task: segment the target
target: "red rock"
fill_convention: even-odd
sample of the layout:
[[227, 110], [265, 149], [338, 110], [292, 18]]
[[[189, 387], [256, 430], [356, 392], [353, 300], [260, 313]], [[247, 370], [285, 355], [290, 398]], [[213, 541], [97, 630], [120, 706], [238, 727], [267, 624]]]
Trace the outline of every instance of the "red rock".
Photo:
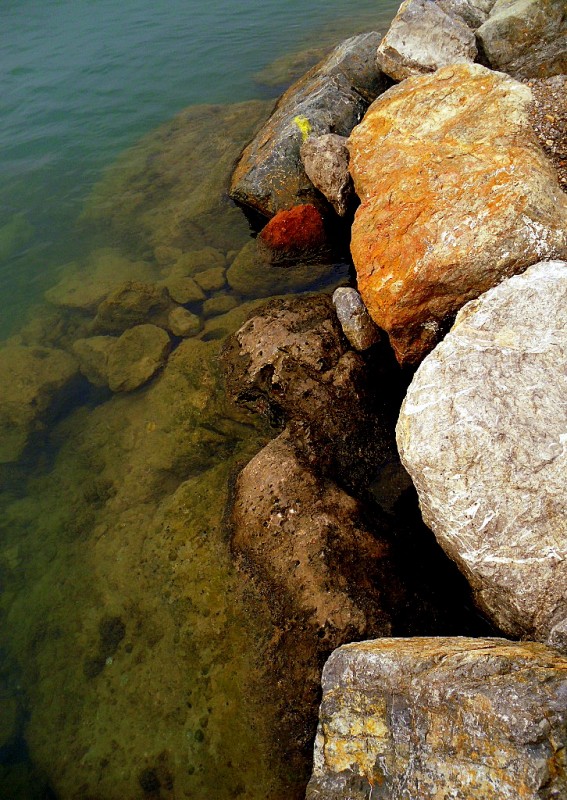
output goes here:
[[320, 249], [325, 245], [326, 237], [322, 215], [315, 206], [308, 204], [296, 206], [288, 210], [278, 212], [263, 229], [258, 238], [275, 254], [287, 254], [291, 255]]

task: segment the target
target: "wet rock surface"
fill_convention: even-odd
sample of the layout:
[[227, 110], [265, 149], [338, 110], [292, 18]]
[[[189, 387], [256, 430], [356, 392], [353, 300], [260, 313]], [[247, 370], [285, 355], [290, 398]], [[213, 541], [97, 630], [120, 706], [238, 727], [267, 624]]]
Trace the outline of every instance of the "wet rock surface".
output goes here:
[[567, 22], [563, 0], [496, 0], [487, 20], [478, 30], [477, 34], [490, 65], [494, 69], [506, 72], [514, 77], [521, 78], [545, 78], [556, 74], [567, 73]]
[[332, 298], [343, 332], [355, 350], [364, 351], [380, 340], [381, 333], [372, 320], [359, 294], [355, 289], [347, 287], [339, 287], [333, 294]]
[[331, 133], [320, 136], [311, 136], [301, 145], [300, 152], [301, 159], [308, 177], [316, 188], [321, 192], [333, 207], [339, 216], [345, 215], [353, 198], [354, 192], [352, 181], [348, 167], [349, 161], [349, 154], [347, 146], [347, 138]]
[[523, 275], [510, 278], [461, 310], [450, 333], [419, 368], [409, 388], [398, 420], [397, 437], [401, 458], [418, 491], [423, 517], [440, 543], [471, 583], [477, 602], [505, 633], [542, 640], [567, 652], [567, 606], [565, 602], [567, 538], [564, 485], [566, 468], [565, 453], [566, 332], [567, 262], [545, 262], [529, 268]]
[[118, 338], [109, 351], [107, 360], [108, 380], [109, 388], [115, 392], [127, 392], [135, 390], [150, 380], [163, 365], [171, 348], [171, 341], [167, 332], [157, 326], [148, 324], [131, 327]]
[[531, 94], [526, 86], [478, 65], [457, 64], [441, 69], [431, 76], [413, 77], [379, 97], [350, 138], [351, 168], [357, 192], [362, 201], [353, 226], [351, 248], [358, 278], [358, 288], [374, 321], [388, 333], [400, 363], [417, 363], [439, 339], [444, 327], [459, 307], [505, 277], [545, 258], [563, 257], [567, 252], [567, 203], [553, 169], [536, 142], [529, 120]]
[[509, 800], [563, 797], [567, 791], [567, 773], [563, 756], [566, 723], [567, 659], [551, 649], [537, 643], [514, 643], [502, 639], [416, 638], [379, 640], [347, 645], [332, 653], [323, 672], [323, 695], [315, 752], [313, 774], [307, 790], [307, 800], [324, 797], [330, 800], [367, 800], [370, 794], [386, 798], [418, 797], [427, 800], [444, 796], [467, 800]]
[[450, 7], [446, 6], [447, 12], [441, 5], [429, 0], [404, 0], [387, 34], [380, 43], [377, 53], [378, 66], [393, 79], [400, 81], [412, 76], [433, 72], [441, 67], [458, 62], [474, 62], [477, 55], [476, 39], [473, 32], [460, 16], [452, 16]]
[[96, 316], [93, 322], [93, 331], [102, 334], [121, 334], [131, 327], [149, 323], [166, 326], [168, 314], [174, 307], [166, 287], [147, 283], [128, 281], [111, 292], [98, 307]]
[[279, 211], [261, 231], [258, 237], [258, 244], [266, 249], [267, 259], [272, 263], [283, 263], [301, 259], [307, 261], [315, 260], [326, 245], [327, 240], [323, 218], [319, 210], [311, 204], [302, 204], [287, 210]]
[[233, 199], [270, 217], [278, 211], [290, 208], [300, 203], [321, 204], [322, 200], [306, 174], [300, 156], [300, 147], [310, 134], [317, 135], [332, 133], [346, 136], [362, 117], [368, 105], [385, 87], [385, 79], [375, 65], [375, 52], [379, 42], [379, 34], [372, 32], [347, 39], [325, 59], [285, 92], [278, 102], [270, 118], [242, 153], [232, 178], [230, 194]]

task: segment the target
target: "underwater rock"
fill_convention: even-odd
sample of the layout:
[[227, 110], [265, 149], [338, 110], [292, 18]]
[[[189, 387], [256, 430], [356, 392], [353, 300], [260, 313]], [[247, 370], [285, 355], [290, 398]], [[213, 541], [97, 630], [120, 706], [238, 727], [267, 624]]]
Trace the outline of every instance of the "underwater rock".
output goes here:
[[267, 248], [267, 259], [273, 264], [301, 259], [310, 261], [316, 259], [326, 244], [326, 234], [322, 215], [316, 207], [310, 204], [302, 204], [289, 209], [277, 212], [261, 231], [258, 237], [258, 245]]
[[167, 326], [169, 331], [175, 336], [185, 337], [195, 335], [201, 328], [201, 322], [200, 317], [181, 307], [177, 307], [170, 312], [168, 316], [168, 322]]
[[567, 199], [558, 184], [556, 174], [538, 145], [528, 118], [531, 96], [528, 87], [479, 65], [455, 64], [429, 75], [408, 79], [379, 98], [350, 137], [351, 170], [362, 204], [356, 212], [351, 245], [361, 295], [376, 325], [387, 331], [399, 363], [416, 363], [436, 344], [452, 315], [464, 304], [514, 272], [519, 272], [543, 258], [564, 257], [567, 253]]
[[171, 348], [171, 341], [168, 333], [161, 328], [150, 324], [144, 324], [132, 327], [125, 331], [117, 340], [109, 351], [107, 363], [108, 375], [108, 385], [113, 392], [128, 392], [137, 389], [149, 380], [163, 365]]
[[201, 272], [195, 273], [195, 280], [202, 290], [206, 292], [211, 292], [218, 291], [224, 288], [226, 284], [226, 275], [224, 267], [218, 266], [220, 267], [212, 267]]
[[431, 800], [446, 796], [463, 800], [537, 800], [567, 795], [567, 771], [563, 755], [566, 744], [567, 716], [567, 659], [542, 644], [510, 642], [504, 639], [460, 638], [387, 639], [347, 644], [333, 653], [324, 667], [322, 680], [323, 696], [315, 748], [313, 774], [307, 790], [306, 800], [366, 800], [378, 790], [376, 797]]
[[73, 353], [77, 357], [81, 373], [86, 377], [89, 382], [95, 386], [108, 386], [109, 379], [108, 374], [108, 357], [110, 351], [117, 340], [117, 337], [107, 336], [97, 336], [76, 340], [73, 344]]
[[473, 62], [477, 55], [475, 35], [461, 19], [448, 14], [437, 3], [430, 0], [404, 0], [386, 35], [382, 40], [377, 51], [377, 64], [388, 75], [398, 81], [421, 74], [433, 72], [441, 67], [458, 62]]
[[10, 345], [0, 348], [0, 463], [18, 461], [32, 435], [45, 429], [46, 423], [61, 402], [72, 394], [72, 384], [78, 374], [78, 365], [76, 359], [66, 352], [53, 348]]
[[332, 298], [342, 330], [352, 346], [357, 350], [364, 351], [380, 340], [380, 331], [372, 320], [359, 294], [355, 289], [348, 287], [339, 287], [333, 294]]
[[417, 370], [402, 406], [397, 427], [397, 439], [401, 458], [417, 489], [424, 520], [470, 582], [477, 603], [503, 631], [510, 635], [534, 638], [567, 651], [567, 517], [565, 513], [566, 438], [567, 346], [567, 262], [542, 262], [505, 281], [461, 309], [450, 332]]
[[488, 18], [478, 30], [477, 34], [492, 69], [503, 71], [517, 78], [526, 77], [543, 78], [567, 72], [567, 20], [564, 0], [496, 0]]
[[93, 331], [104, 334], [121, 334], [131, 327], [149, 323], [163, 327], [167, 325], [168, 314], [175, 307], [165, 286], [129, 281], [113, 290], [98, 307], [96, 316], [93, 322]]
[[301, 145], [300, 152], [301, 159], [308, 177], [316, 188], [321, 192], [333, 207], [339, 216], [345, 216], [349, 203], [354, 195], [354, 190], [348, 166], [349, 162], [349, 152], [347, 146], [347, 138], [333, 134], [326, 134], [321, 136], [311, 136]]
[[[198, 274], [202, 275], [214, 269], [223, 269], [226, 265], [225, 255], [218, 249], [211, 247], [206, 247], [196, 250], [194, 250], [179, 254], [172, 265], [170, 265], [170, 276], [181, 277], [191, 276], [194, 277]], [[206, 291], [206, 287], [201, 287]]]
[[300, 156], [300, 147], [309, 135], [333, 133], [346, 136], [361, 118], [368, 105], [386, 86], [385, 78], [375, 64], [375, 53], [380, 37], [375, 31], [347, 39], [325, 59], [285, 92], [268, 121], [241, 154], [232, 178], [230, 194], [233, 199], [269, 217], [280, 211], [302, 203], [322, 204], [321, 197], [306, 175]]
[[204, 302], [203, 305], [203, 314], [205, 318], [226, 313], [238, 305], [238, 302], [234, 296], [226, 293], [218, 293]]
[[169, 294], [174, 301], [182, 305], [190, 304], [200, 302], [205, 299], [205, 295], [202, 289], [191, 277], [185, 276], [172, 276], [162, 281], [162, 285], [166, 288]]

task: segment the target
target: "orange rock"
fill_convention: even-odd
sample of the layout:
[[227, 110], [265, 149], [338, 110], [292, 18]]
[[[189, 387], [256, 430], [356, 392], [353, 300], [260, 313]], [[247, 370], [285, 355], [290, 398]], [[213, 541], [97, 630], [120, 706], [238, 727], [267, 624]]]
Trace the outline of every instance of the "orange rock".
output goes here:
[[567, 199], [560, 189], [555, 172], [537, 143], [528, 116], [532, 95], [528, 88], [506, 76], [478, 65], [454, 64], [432, 74], [408, 79], [379, 97], [349, 139], [351, 173], [362, 202], [353, 224], [351, 249], [358, 276], [358, 287], [374, 321], [388, 333], [399, 363], [417, 363], [436, 344], [445, 325], [463, 304], [502, 280], [539, 261], [567, 256]]
[[263, 229], [259, 235], [260, 240], [271, 250], [276, 254], [287, 254], [291, 255], [319, 249], [325, 245], [326, 238], [322, 215], [315, 206], [309, 204], [296, 206], [288, 210], [278, 212]]

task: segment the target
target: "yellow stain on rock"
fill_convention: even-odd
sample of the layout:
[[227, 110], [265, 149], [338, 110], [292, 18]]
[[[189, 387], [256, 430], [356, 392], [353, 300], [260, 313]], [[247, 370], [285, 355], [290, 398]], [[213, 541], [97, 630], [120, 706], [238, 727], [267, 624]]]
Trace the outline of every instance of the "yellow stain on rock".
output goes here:
[[306, 117], [302, 115], [294, 116], [293, 122], [301, 132], [303, 143], [307, 140], [309, 136], [312, 131], [312, 127], [310, 121]]

